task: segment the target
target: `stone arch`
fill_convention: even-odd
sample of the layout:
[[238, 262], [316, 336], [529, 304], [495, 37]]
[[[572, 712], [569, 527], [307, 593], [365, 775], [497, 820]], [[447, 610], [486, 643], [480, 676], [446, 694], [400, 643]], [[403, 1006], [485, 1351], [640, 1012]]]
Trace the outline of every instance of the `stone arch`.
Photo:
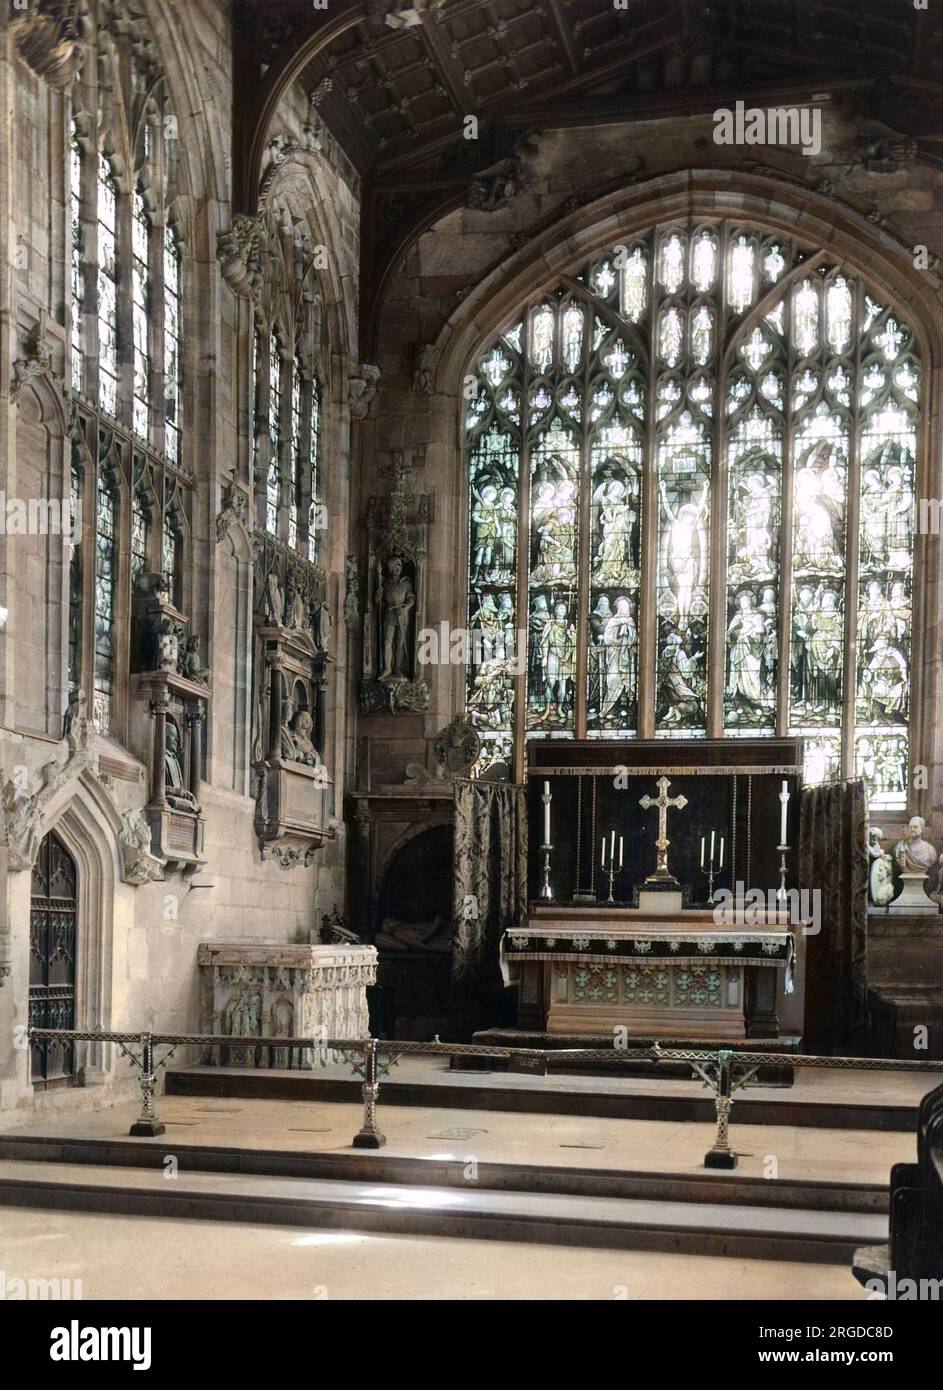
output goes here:
[[[916, 269], [912, 252], [857, 211], [795, 183], [781, 182], [759, 174], [732, 175], [714, 170], [688, 170], [658, 177], [606, 195], [539, 232], [491, 272], [456, 306], [433, 343], [432, 393], [439, 409], [453, 421], [443, 432], [444, 470], [463, 497], [465, 488], [460, 401], [464, 376], [475, 352], [532, 296], [603, 249], [616, 245], [648, 227], [678, 217], [734, 219], [805, 241], [823, 250], [868, 283], [905, 317], [912, 328], [925, 369], [924, 427], [917, 452], [918, 496], [943, 497], [943, 450], [934, 425], [943, 407], [943, 283], [937, 274]], [[915, 793], [920, 812], [930, 819], [943, 794], [943, 728], [935, 725], [930, 713], [943, 697], [943, 600], [943, 560], [930, 537], [917, 535], [914, 550], [913, 686], [911, 732], [914, 761], [930, 768], [929, 787]], [[445, 538], [461, 574], [467, 566], [467, 509], [463, 504], [455, 509], [452, 534]], [[461, 672], [457, 667], [450, 679], [451, 713], [461, 710], [465, 699]], [[457, 587], [451, 622], [464, 624], [464, 585]], [[935, 830], [943, 829], [943, 815], [937, 812]]]

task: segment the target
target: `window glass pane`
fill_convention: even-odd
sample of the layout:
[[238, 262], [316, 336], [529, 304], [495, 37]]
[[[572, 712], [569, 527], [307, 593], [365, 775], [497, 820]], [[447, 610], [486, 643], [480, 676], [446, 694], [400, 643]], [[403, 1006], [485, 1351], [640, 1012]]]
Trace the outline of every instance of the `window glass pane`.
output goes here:
[[117, 411], [118, 365], [117, 348], [117, 312], [118, 292], [116, 187], [109, 162], [103, 155], [99, 162], [98, 192], [98, 340], [99, 400], [100, 407], [113, 416]]

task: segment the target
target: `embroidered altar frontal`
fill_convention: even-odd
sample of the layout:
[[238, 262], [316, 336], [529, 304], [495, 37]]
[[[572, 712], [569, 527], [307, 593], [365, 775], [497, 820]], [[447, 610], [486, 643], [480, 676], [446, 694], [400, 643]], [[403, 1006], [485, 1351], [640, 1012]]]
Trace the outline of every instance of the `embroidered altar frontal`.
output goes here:
[[792, 989], [794, 938], [780, 923], [718, 930], [708, 913], [686, 912], [685, 921], [643, 920], [636, 913], [618, 913], [619, 920], [588, 923], [573, 920], [573, 916], [532, 916], [527, 926], [509, 930], [504, 941], [511, 977], [519, 983], [523, 1000], [539, 1006], [547, 1032], [572, 1033], [623, 1027], [632, 1035], [718, 1039], [778, 1035], [775, 1001], [780, 985], [786, 993]]

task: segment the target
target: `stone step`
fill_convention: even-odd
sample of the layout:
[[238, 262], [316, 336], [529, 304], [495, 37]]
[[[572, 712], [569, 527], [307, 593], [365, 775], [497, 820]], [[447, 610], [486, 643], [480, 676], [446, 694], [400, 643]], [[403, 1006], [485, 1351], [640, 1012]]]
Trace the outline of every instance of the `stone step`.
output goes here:
[[726, 1204], [710, 1201], [676, 1201], [485, 1190], [467, 1181], [465, 1187], [199, 1172], [180, 1170], [171, 1179], [166, 1168], [145, 1170], [109, 1165], [78, 1165], [6, 1159], [0, 1162], [0, 1205], [49, 1209], [272, 1224], [392, 1233], [509, 1240], [601, 1248], [631, 1249], [850, 1265], [856, 1248], [887, 1240], [887, 1218], [882, 1214]]
[[[396, 1105], [574, 1115], [590, 1118], [620, 1118], [713, 1124], [715, 1114], [713, 1099], [699, 1083], [561, 1074], [540, 1077], [506, 1072], [490, 1073], [486, 1080], [480, 1072], [461, 1073], [448, 1068], [407, 1076], [405, 1065], [398, 1075], [396, 1068], [382, 1078], [379, 1096], [380, 1116], [385, 1105]], [[359, 1104], [362, 1097], [361, 1083], [336, 1068], [284, 1070], [207, 1066], [191, 1066], [168, 1071], [165, 1081], [168, 1096], [251, 1098]], [[762, 1093], [746, 1090], [736, 1094], [732, 1115], [732, 1125], [783, 1125], [829, 1129], [875, 1130], [914, 1133], [919, 1109], [916, 1102], [808, 1099], [788, 1087], [776, 1092], [766, 1087]], [[926, 1090], [938, 1084], [938, 1077], [930, 1076]]]
[[[0, 1135], [0, 1160], [145, 1169], [163, 1168], [167, 1152], [173, 1152], [179, 1171], [440, 1186], [468, 1188], [465, 1159], [432, 1158], [350, 1150], [341, 1152], [306, 1152], [171, 1142], [166, 1135], [155, 1139], [111, 1139], [18, 1135]], [[480, 1190], [653, 1200], [885, 1215], [889, 1209], [886, 1185], [812, 1179], [766, 1179], [729, 1172], [666, 1173], [498, 1162], [478, 1162], [475, 1186]]]

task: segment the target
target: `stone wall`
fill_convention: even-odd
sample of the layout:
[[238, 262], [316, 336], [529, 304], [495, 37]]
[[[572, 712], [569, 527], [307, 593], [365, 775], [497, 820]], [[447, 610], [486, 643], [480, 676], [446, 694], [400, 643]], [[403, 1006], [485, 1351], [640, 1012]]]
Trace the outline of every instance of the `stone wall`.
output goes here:
[[[92, 734], [87, 772], [70, 780], [41, 811], [41, 831], [55, 827], [67, 842], [94, 846], [87, 863], [77, 854], [87, 900], [80, 906], [78, 1027], [193, 1030], [199, 1023], [198, 942], [216, 939], [294, 941], [319, 924], [321, 915], [345, 906], [343, 799], [353, 755], [348, 716], [348, 664], [342, 612], [348, 539], [349, 431], [347, 379], [357, 358], [359, 190], [353, 169], [330, 139], [321, 153], [272, 171], [271, 190], [305, 208], [312, 243], [324, 245], [324, 466], [330, 522], [323, 551], [338, 648], [330, 676], [326, 763], [332, 778], [335, 837], [317, 852], [308, 868], [261, 860], [255, 832], [250, 770], [252, 537], [238, 525], [217, 545], [216, 522], [233, 469], [244, 488], [249, 488], [252, 450], [251, 309], [222, 279], [215, 241], [230, 225], [232, 105], [230, 6], [222, 0], [184, 6], [164, 0], [141, 0], [179, 120], [181, 153], [186, 166], [184, 338], [186, 390], [184, 460], [196, 475], [190, 581], [192, 630], [201, 633], [213, 691], [206, 737], [207, 778], [199, 793], [205, 820], [205, 866], [191, 879], [177, 873], [135, 886], [123, 880], [121, 814], [147, 801], [146, 770], [131, 751]], [[65, 298], [68, 282], [65, 159], [70, 96], [49, 86], [16, 56], [7, 5], [0, 19], [0, 104], [16, 117], [2, 124], [0, 167], [0, 485], [8, 496], [68, 495], [63, 384], [68, 374]], [[0, 537], [0, 635], [0, 780], [4, 785], [26, 769], [30, 790], [58, 751], [65, 697], [69, 551], [50, 536]], [[0, 1111], [88, 1104], [88, 1090], [32, 1097], [26, 1051], [11, 1042], [27, 1021], [30, 871], [14, 867], [5, 835], [0, 832], [0, 975]], [[127, 1090], [126, 1066], [92, 1048], [82, 1073], [84, 1081]], [[277, 113], [272, 132], [298, 139], [308, 115], [307, 93], [292, 91]], [[11, 381], [25, 379], [10, 409]]]

